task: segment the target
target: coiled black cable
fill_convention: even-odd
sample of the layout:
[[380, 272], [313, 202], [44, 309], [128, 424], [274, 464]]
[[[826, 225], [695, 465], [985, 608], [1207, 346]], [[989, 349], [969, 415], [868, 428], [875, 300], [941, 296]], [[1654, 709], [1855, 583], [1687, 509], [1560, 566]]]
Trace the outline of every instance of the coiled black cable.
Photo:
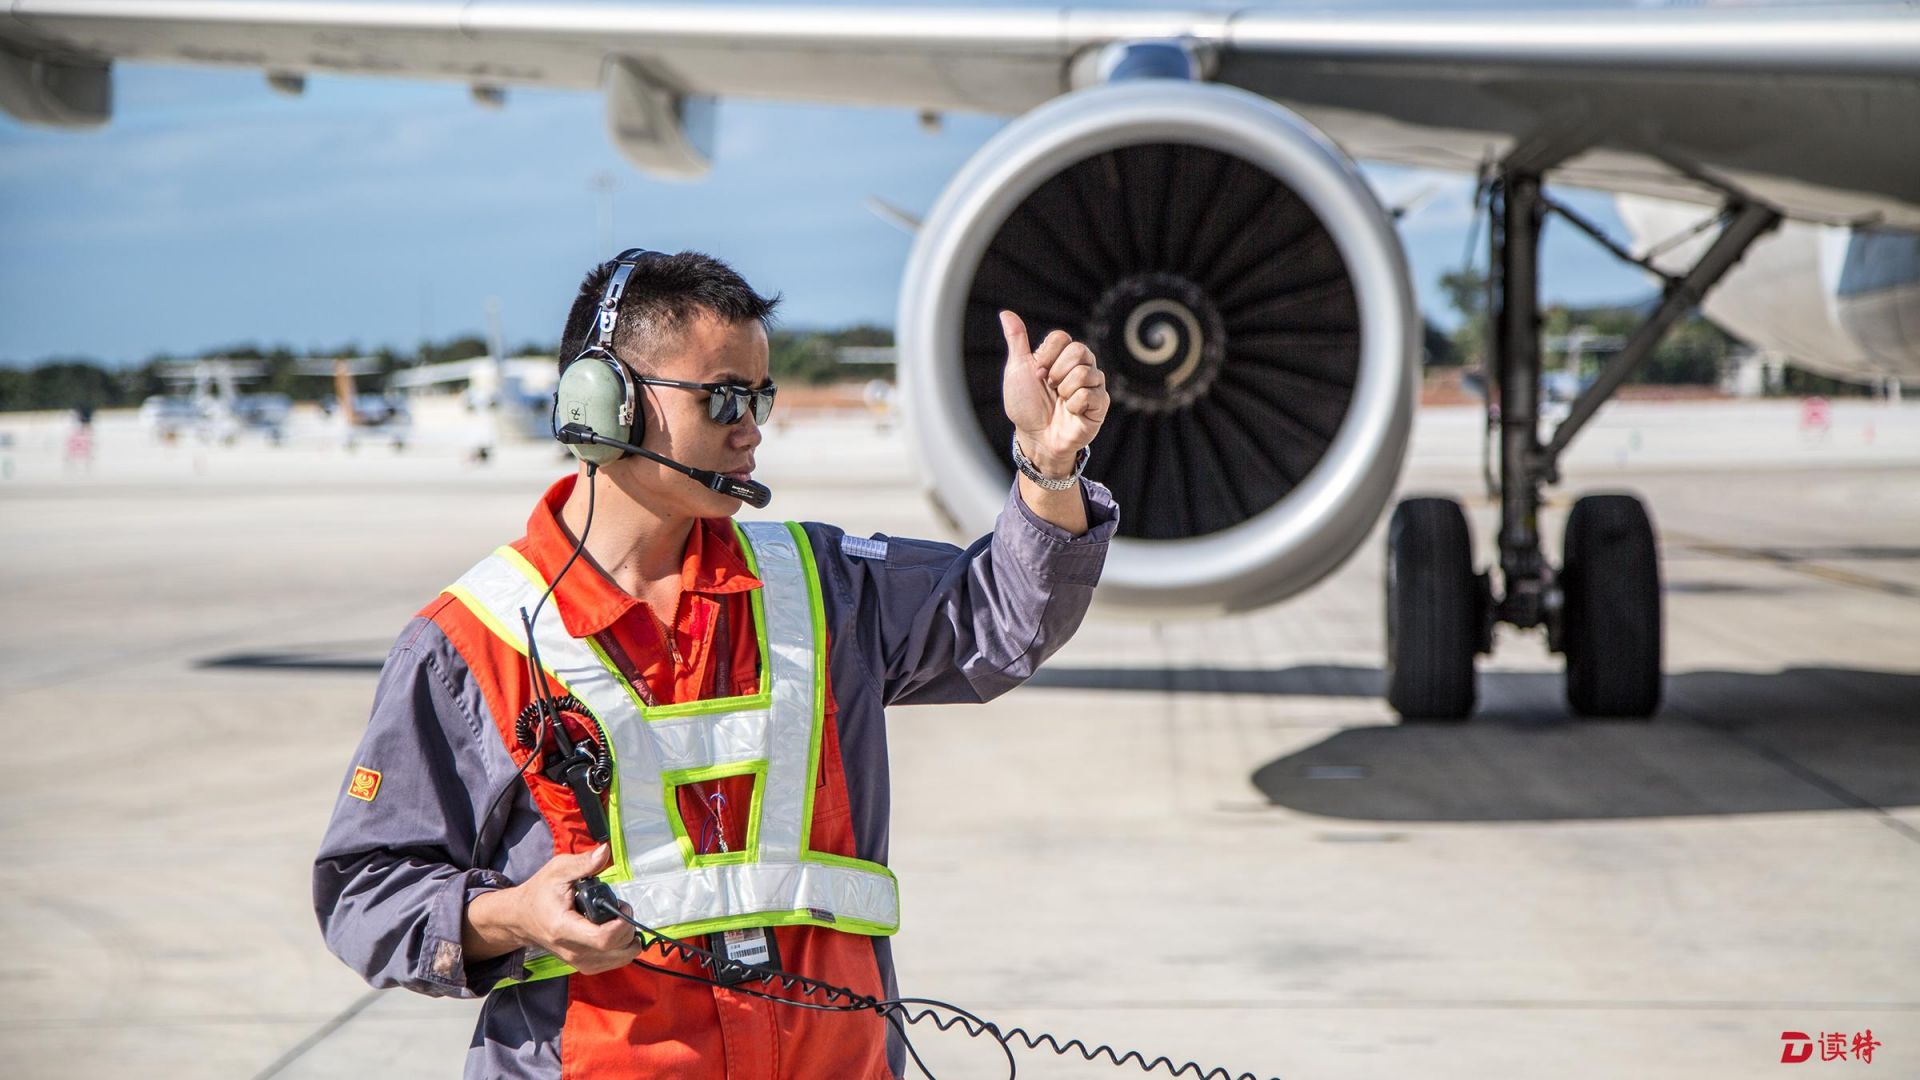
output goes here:
[[558, 725], [562, 714], [571, 713], [578, 717], [584, 717], [595, 733], [589, 740], [593, 762], [588, 775], [589, 787], [597, 794], [606, 792], [611, 785], [614, 768], [612, 756], [601, 727], [589, 709], [575, 696], [568, 694], [544, 700], [530, 700], [515, 719], [515, 741], [525, 750], [532, 751], [540, 749], [549, 721]]
[[558, 710], [539, 661], [533, 626], [544, 605], [553, 594], [558, 584], [583, 551], [593, 520], [597, 491], [597, 464], [587, 463], [587, 478], [589, 494], [587, 513], [580, 536], [571, 554], [537, 603], [531, 616], [522, 608], [521, 614], [527, 643], [526, 666], [539, 719], [532, 740], [533, 748], [513, 777], [501, 785], [489, 801], [487, 809], [477, 821], [474, 841], [468, 862], [468, 866], [479, 867], [479, 853], [485, 834], [508, 791], [520, 780], [539, 756], [549, 724], [558, 724]]
[[739, 963], [646, 926], [608, 899], [595, 899], [597, 909], [632, 926], [646, 949], [719, 974], [745, 974], [751, 981], [824, 999], [820, 1002], [801, 1001], [704, 976], [666, 968], [635, 957], [633, 964], [668, 976], [706, 984], [793, 1007], [822, 1011], [851, 1012], [872, 1011], [895, 1028], [915, 1065], [930, 1080], [936, 1080], [907, 1035], [906, 1026], [929, 1021], [942, 1033], [957, 1026], [971, 1038], [989, 1037], [1006, 1057], [1009, 1080], [1018, 1076], [1013, 1044], [1017, 1040], [1030, 1050], [1046, 1049], [1063, 1058], [1076, 1051], [1089, 1062], [1104, 1058], [1116, 1067], [1132, 1064], [1148, 1074], [1162, 1068], [1172, 1077], [1192, 1077], [1196, 1080], [1262, 1080], [1255, 1073], [1234, 1073], [1223, 1067], [1204, 1067], [1193, 1060], [1177, 1064], [1163, 1055], [1150, 1060], [1138, 1050], [1120, 1050], [1107, 1044], [1089, 1044], [1077, 1038], [1062, 1041], [1050, 1032], [1031, 1033], [1020, 1027], [1005, 1029], [955, 1005], [932, 998], [877, 998], [804, 976]]
[[[531, 750], [540, 748], [539, 736], [546, 719], [547, 703], [533, 699], [522, 709], [515, 722], [516, 743], [524, 749]], [[588, 712], [583, 703], [571, 695], [562, 695], [551, 700], [552, 708], [557, 712], [572, 712], [579, 716]]]

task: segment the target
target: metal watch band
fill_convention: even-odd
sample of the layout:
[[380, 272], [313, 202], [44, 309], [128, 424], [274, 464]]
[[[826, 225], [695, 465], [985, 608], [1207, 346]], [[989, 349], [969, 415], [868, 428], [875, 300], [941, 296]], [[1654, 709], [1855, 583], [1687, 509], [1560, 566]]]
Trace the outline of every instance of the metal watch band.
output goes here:
[[1012, 459], [1019, 472], [1046, 490], [1063, 491], [1076, 486], [1081, 478], [1090, 455], [1090, 448], [1084, 446], [1077, 452], [1073, 472], [1065, 478], [1051, 478], [1041, 474], [1020, 448], [1017, 433], [1012, 440]]

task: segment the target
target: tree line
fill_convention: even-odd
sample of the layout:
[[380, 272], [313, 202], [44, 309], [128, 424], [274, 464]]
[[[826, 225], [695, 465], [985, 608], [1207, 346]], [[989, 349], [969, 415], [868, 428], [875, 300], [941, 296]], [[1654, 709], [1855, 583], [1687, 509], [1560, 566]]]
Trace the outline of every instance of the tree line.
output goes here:
[[[188, 392], [172, 369], [179, 361], [212, 358], [259, 361], [264, 370], [260, 377], [246, 380], [241, 392], [283, 394], [293, 401], [317, 401], [334, 393], [333, 380], [301, 371], [303, 361], [370, 356], [377, 362], [377, 372], [358, 377], [357, 386], [365, 392], [382, 392], [391, 373], [420, 365], [485, 356], [489, 350], [484, 338], [470, 334], [423, 344], [409, 354], [384, 347], [365, 354], [355, 343], [298, 352], [286, 346], [264, 347], [252, 343], [213, 348], [192, 356], [156, 355], [135, 366], [115, 367], [86, 357], [55, 357], [29, 367], [0, 366], [0, 411], [91, 409], [137, 406], [150, 397]], [[893, 343], [890, 329], [862, 325], [831, 330], [774, 330], [769, 339], [771, 371], [777, 382], [817, 384], [849, 377], [835, 355], [841, 346], [884, 346]], [[526, 342], [510, 356], [553, 356], [558, 349], [554, 343]]]
[[[168, 377], [172, 362], [210, 357], [260, 361], [264, 376], [247, 382], [244, 392], [284, 394], [293, 401], [316, 401], [333, 393], [332, 380], [301, 372], [301, 362], [364, 355], [352, 342], [337, 348], [297, 352], [286, 346], [236, 345], [207, 350], [191, 358], [159, 354], [136, 366], [116, 368], [87, 358], [53, 358], [31, 367], [0, 366], [0, 411], [130, 407], [156, 395], [184, 392], [179, 379]], [[837, 349], [848, 346], [889, 346], [894, 342], [891, 330], [870, 324], [829, 330], [776, 329], [768, 337], [773, 378], [784, 383], [822, 384], [859, 376], [837, 360]], [[1671, 330], [1630, 382], [1675, 385], [1715, 385], [1738, 342], [1695, 312]], [[1443, 275], [1440, 287], [1461, 320], [1450, 333], [1428, 321], [1424, 328], [1424, 364], [1429, 367], [1486, 367], [1489, 338], [1485, 274], [1467, 269]], [[1544, 309], [1542, 333], [1550, 343], [1578, 327], [1596, 335], [1626, 337], [1645, 315], [1645, 305], [1553, 306]], [[469, 334], [423, 344], [407, 355], [386, 347], [372, 352], [378, 372], [358, 378], [362, 390], [381, 393], [390, 373], [419, 365], [484, 356], [489, 346], [480, 336]], [[1789, 394], [1859, 395], [1870, 389], [1788, 367], [1782, 389]], [[554, 355], [557, 345], [530, 341], [509, 355]], [[1560, 366], [1565, 359], [1549, 347], [1546, 357], [1549, 368]], [[1591, 354], [1584, 359], [1590, 369], [1605, 359]]]

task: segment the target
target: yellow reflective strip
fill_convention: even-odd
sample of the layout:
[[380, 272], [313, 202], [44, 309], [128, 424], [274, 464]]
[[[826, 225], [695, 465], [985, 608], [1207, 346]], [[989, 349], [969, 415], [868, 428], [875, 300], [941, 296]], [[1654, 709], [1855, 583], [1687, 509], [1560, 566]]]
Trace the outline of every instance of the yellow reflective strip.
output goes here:
[[750, 573], [755, 577], [760, 578], [757, 557], [744, 529], [737, 520], [729, 519], [736, 537], [743, 550], [743, 555]]
[[[764, 707], [771, 702], [771, 677], [760, 589], [752, 590], [750, 598], [754, 612], [757, 643], [760, 656], [761, 683], [756, 695], [704, 699], [661, 706], [647, 706], [612, 660], [591, 637], [584, 639], [607, 669], [626, 690], [644, 719], [651, 721]], [[504, 545], [495, 552], [544, 593], [549, 585], [537, 570], [516, 549]], [[735, 522], [736, 535], [740, 537], [750, 571], [758, 577], [757, 566], [751, 547]]]
[[810, 836], [813, 819], [813, 793], [817, 788], [819, 760], [823, 748], [826, 677], [826, 634], [824, 604], [817, 563], [808, 538], [798, 523], [788, 522], [787, 527], [797, 540], [807, 583], [815, 638], [814, 705], [814, 724], [810, 757], [810, 772], [803, 827], [805, 831], [799, 856], [804, 860], [883, 875], [895, 884], [896, 912], [899, 901], [896, 877], [888, 867], [875, 862], [811, 849]]
[[[627, 861], [624, 834], [621, 822], [621, 770], [614, 740], [604, 721], [595, 716], [603, 738], [604, 748], [613, 767], [609, 786], [607, 811], [612, 861], [610, 867], [599, 875], [601, 880], [611, 882], [624, 882], [632, 879], [631, 869]], [[594, 639], [588, 637], [585, 641], [613, 677], [613, 681], [625, 689], [632, 704], [644, 714], [644, 706], [631, 686]]]
[[897, 932], [899, 926], [883, 924], [849, 917], [838, 917], [830, 921], [814, 917], [807, 908], [789, 912], [769, 913], [723, 917], [656, 929], [668, 937], [684, 938], [727, 930], [766, 926], [784, 926], [809, 925], [868, 936], [890, 936]]
[[802, 856], [805, 860], [883, 875], [894, 882], [897, 888], [897, 879], [888, 867], [881, 864], [851, 857], [824, 852], [806, 851]]
[[[759, 658], [760, 680], [757, 691], [752, 695], [706, 699], [644, 708], [642, 713], [649, 721], [711, 714], [740, 710], [755, 710], [765, 708], [771, 704], [772, 678], [764, 609], [763, 588], [754, 588], [749, 594]], [[732, 524], [750, 571], [755, 577], [759, 577], [758, 560], [744, 531], [736, 520]]]
[[590, 637], [583, 639], [576, 639], [584, 642], [625, 692], [629, 700], [644, 718], [647, 711], [646, 703], [639, 695], [636, 688], [629, 681], [595, 638]]
[[[680, 939], [688, 944], [704, 947], [702, 943], [688, 940], [702, 935], [729, 930], [759, 927], [808, 925], [866, 936], [891, 936], [898, 932], [898, 924], [889, 925], [850, 917], [838, 917], [831, 921], [816, 918], [806, 908], [789, 912], [723, 917], [656, 929], [656, 933], [644, 935], [650, 942], [665, 937]], [[495, 984], [495, 989], [573, 974], [574, 968], [552, 955], [543, 955], [526, 961], [527, 977], [523, 979], [505, 979]]]
[[752, 711], [766, 708], [771, 702], [771, 693], [769, 688], [754, 696], [702, 699], [694, 701], [646, 708], [644, 715], [648, 721], [668, 720], [691, 716], [739, 711]]
[[806, 584], [812, 635], [813, 673], [813, 697], [805, 794], [803, 802], [799, 850], [802, 860], [810, 854], [811, 831], [814, 817], [814, 797], [817, 790], [824, 731], [825, 686], [826, 682], [825, 623], [822, 595], [815, 558], [808, 538], [798, 523], [789, 521], [784, 524], [795, 541]]
[[[624, 832], [621, 826], [619, 796], [620, 772], [613, 742], [604, 723], [594, 715], [607, 754], [614, 767], [609, 789], [607, 812], [612, 863], [600, 876], [604, 881], [621, 882], [631, 880], [631, 872], [625, 856]], [[509, 633], [488, 608], [464, 586], [456, 584], [443, 591], [456, 597], [497, 637], [514, 648], [523, 656], [527, 655], [525, 644]], [[540, 588], [545, 589], [528, 563], [509, 547], [496, 548], [495, 555], [512, 555], [507, 561], [521, 569]], [[542, 662], [542, 671], [568, 695], [584, 703], [584, 698]], [[625, 687], [626, 681], [603, 655], [602, 660], [615, 675], [615, 681]]]
[[[771, 699], [771, 668], [764, 610], [764, 588], [756, 588], [750, 591], [749, 601], [754, 618], [761, 673], [760, 695]], [[758, 558], [744, 530], [735, 520], [733, 526], [750, 573], [756, 578], [761, 577]]]
[[495, 550], [494, 554], [500, 557], [525, 577], [543, 593], [550, 585], [540, 573], [520, 552], [509, 545], [503, 545]]
[[[718, 763], [713, 765], [663, 772], [660, 776], [666, 810], [685, 864], [690, 868], [717, 865], [758, 863], [760, 826], [769, 760], [763, 758]], [[754, 776], [748, 815], [748, 830], [744, 847], [734, 851], [702, 854], [695, 851], [677, 804], [676, 790], [679, 786], [741, 775]]]
[[519, 985], [572, 974], [576, 971], [567, 963], [552, 955], [542, 955], [528, 959], [525, 964], [527, 972], [526, 978], [516, 978], [504, 979], [495, 984], [493, 988], [498, 989], [514, 985]]
[[683, 865], [691, 868], [698, 856], [678, 807], [677, 798], [672, 786], [662, 776], [661, 790], [664, 810], [681, 856]]
[[[528, 655], [525, 642], [503, 625], [487, 607], [465, 586], [453, 584], [442, 591], [457, 599], [496, 636], [523, 656]], [[549, 671], [549, 676], [559, 680]]]

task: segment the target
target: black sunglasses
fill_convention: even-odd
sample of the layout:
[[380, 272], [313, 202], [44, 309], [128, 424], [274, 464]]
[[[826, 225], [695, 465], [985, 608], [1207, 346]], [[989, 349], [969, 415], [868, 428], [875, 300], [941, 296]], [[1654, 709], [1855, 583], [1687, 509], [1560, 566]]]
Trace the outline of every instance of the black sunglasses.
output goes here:
[[725, 425], [737, 423], [750, 409], [756, 423], [764, 425], [769, 419], [773, 406], [777, 387], [771, 383], [758, 389], [737, 384], [721, 383], [702, 383], [637, 376], [635, 382], [647, 385], [672, 387], [706, 392], [709, 396], [708, 409], [710, 419]]

